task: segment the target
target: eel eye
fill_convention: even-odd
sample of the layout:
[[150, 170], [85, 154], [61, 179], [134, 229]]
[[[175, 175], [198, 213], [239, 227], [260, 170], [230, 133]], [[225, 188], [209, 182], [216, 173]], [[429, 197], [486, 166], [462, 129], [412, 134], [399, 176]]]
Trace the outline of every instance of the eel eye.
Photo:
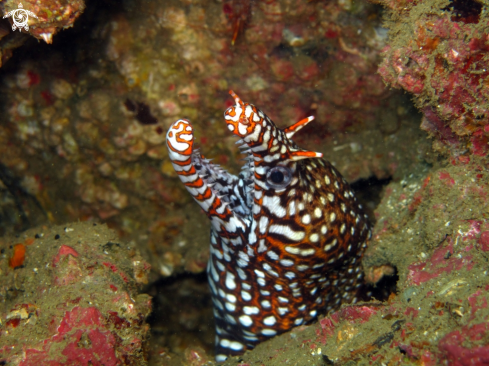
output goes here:
[[290, 183], [292, 179], [292, 175], [291, 171], [288, 167], [282, 166], [276, 166], [268, 171], [266, 178], [268, 186], [272, 188], [278, 189], [285, 188]]

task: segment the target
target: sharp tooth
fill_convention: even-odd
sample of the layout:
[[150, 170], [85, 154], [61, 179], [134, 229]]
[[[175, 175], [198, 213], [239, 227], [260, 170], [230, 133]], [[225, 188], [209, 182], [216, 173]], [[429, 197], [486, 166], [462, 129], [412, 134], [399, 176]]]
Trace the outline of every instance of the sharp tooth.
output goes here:
[[242, 144], [245, 142], [241, 139], [239, 139], [239, 140], [234, 143], [236, 144]]

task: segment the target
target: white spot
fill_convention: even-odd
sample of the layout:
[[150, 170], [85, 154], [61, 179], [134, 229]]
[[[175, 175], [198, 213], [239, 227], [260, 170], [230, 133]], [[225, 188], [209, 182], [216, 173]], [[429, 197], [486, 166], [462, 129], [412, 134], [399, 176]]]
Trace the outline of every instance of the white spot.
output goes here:
[[[279, 259], [279, 255], [275, 252], [271, 250], [270, 250], [268, 251], [267, 252], [267, 256], [273, 260], [277, 260]], [[288, 247], [287, 246], [285, 250], [287, 250]]]
[[354, 235], [355, 231], [354, 227], [352, 227], [351, 230], [351, 235]]
[[257, 221], [253, 221], [252, 224], [250, 232], [248, 238], [248, 244], [252, 245], [256, 243], [257, 239], [256, 235], [256, 231], [255, 230], [257, 225]]
[[327, 226], [325, 225], [324, 224], [321, 228], [321, 232], [323, 235], [327, 233]]
[[290, 279], [294, 279], [296, 276], [294, 272], [289, 272], [291, 271], [285, 273], [285, 277], [286, 277]]
[[[319, 239], [319, 235], [316, 233], [314, 233], [309, 236], [309, 240], [312, 242], [317, 242]], [[309, 251], [312, 250], [312, 253], [310, 254], [314, 254], [314, 249], [309, 249]], [[300, 253], [303, 255], [305, 254]], [[306, 251], [301, 251], [304, 252]]]
[[264, 239], [260, 239], [258, 249], [257, 247], [257, 251], [258, 253], [262, 253], [266, 251], [267, 251], [267, 246], [265, 245], [265, 241]]
[[225, 267], [220, 261], [216, 260], [215, 262], [218, 268], [221, 272], [225, 271]]
[[[216, 355], [215, 358], [217, 362], [225, 362], [223, 361], [227, 360], [228, 355], [227, 357], [227, 355], [219, 354], [220, 355]], [[228, 126], [230, 126], [229, 124]]]
[[257, 283], [261, 286], [263, 287], [266, 286], [266, 282], [265, 279], [261, 278], [257, 278]]
[[331, 250], [332, 248], [336, 247], [337, 243], [337, 239], [335, 237], [332, 242], [324, 246], [324, 250], [327, 251]]
[[264, 278], [265, 277], [265, 273], [257, 269], [254, 270], [254, 271], [258, 277]]
[[265, 300], [261, 301], [261, 303], [262, 307], [267, 309], [271, 307], [271, 304], [269, 300]]
[[300, 249], [296, 247], [290, 246], [286, 246], [285, 249], [286, 252], [293, 254], [298, 254], [300, 253]]
[[346, 210], [346, 205], [343, 203], [341, 203], [341, 206], [340, 204], [342, 212], [344, 212], [345, 214]]
[[238, 254], [239, 259], [238, 260], [237, 262], [240, 267], [246, 267], [249, 261], [249, 256], [245, 253], [243, 251], [239, 251]]
[[282, 291], [283, 289], [283, 287], [279, 284], [275, 284], [274, 286], [277, 291]]
[[236, 288], [236, 284], [234, 280], [235, 278], [235, 277], [232, 273], [228, 272], [226, 272], [226, 275], [225, 284], [228, 289], [232, 290]]
[[237, 299], [235, 295], [231, 294], [226, 294], [226, 299], [231, 302], [233, 303], [237, 303], [236, 302]]
[[290, 302], [289, 301], [287, 298], [279, 296], [278, 298], [279, 302], [286, 303]]
[[241, 268], [237, 267], [236, 270], [241, 280], [246, 280], [247, 278], [246, 274]]
[[336, 218], [336, 215], [333, 211], [330, 215], [330, 222], [332, 223], [334, 222]]
[[224, 309], [222, 303], [218, 300], [214, 298], [213, 297], [213, 302], [215, 306], [221, 310], [223, 310]]
[[278, 307], [278, 311], [279, 315], [283, 316], [284, 315], [290, 310], [286, 307]]
[[311, 218], [309, 214], [304, 214], [306, 215], [302, 216], [302, 223], [305, 225], [307, 225], [311, 223]]
[[304, 271], [310, 268], [309, 267], [308, 265], [307, 265], [299, 265], [296, 267], [298, 271]]
[[228, 302], [226, 302], [225, 305], [226, 309], [231, 312], [235, 311], [236, 307], [235, 305]]
[[316, 218], [321, 218], [322, 214], [322, 210], [318, 207], [316, 207], [314, 211], [314, 214]]
[[297, 325], [301, 325], [303, 322], [303, 318], [298, 318], [294, 320], [294, 324]]
[[268, 221], [269, 223], [268, 217], [264, 215], [264, 216], [261, 217], [259, 223], [259, 229], [261, 234], [265, 234], [268, 226]]
[[315, 310], [310, 311], [309, 313], [311, 317], [315, 317], [317, 313], [317, 311]]
[[316, 293], [318, 288], [316, 287], [315, 287], [310, 291], [311, 295], [315, 295], [315, 293]]
[[247, 327], [251, 326], [253, 323], [253, 322], [251, 317], [247, 315], [243, 315], [239, 317], [239, 319], [240, 323], [244, 326]]
[[255, 306], [245, 306], [243, 307], [243, 311], [246, 315], [250, 315], [257, 314], [259, 313], [259, 308]]
[[232, 315], [228, 314], [227, 315], [226, 313], [225, 318], [227, 321], [229, 323], [234, 325], [237, 324], [236, 320]]
[[266, 336], [274, 336], [278, 333], [275, 330], [271, 329], [266, 329], [266, 328], [261, 330], [261, 334], [265, 335]]
[[244, 347], [245, 346], [241, 343], [236, 341], [231, 341], [229, 345], [229, 348], [235, 351], [241, 351]]
[[295, 215], [296, 209], [296, 205], [295, 201], [291, 201], [288, 206], [288, 210], [289, 216], [291, 216]]
[[306, 309], [306, 305], [304, 304], [298, 307], [299, 312], [300, 311], [304, 311]]
[[343, 223], [340, 229], [340, 233], [343, 234], [344, 234], [346, 229], [346, 225]]
[[334, 198], [335, 198], [333, 194], [332, 193], [328, 193], [328, 199], [330, 202], [334, 202]]
[[278, 262], [283, 266], [287, 266], [285, 267], [291, 266], [295, 263], [291, 260], [287, 259], [282, 259]]
[[252, 298], [250, 293], [246, 291], [242, 290], [241, 291], [241, 295], [242, 299], [246, 301], [250, 301]]
[[276, 324], [276, 319], [273, 315], [268, 317], [267, 317], [263, 319], [263, 324], [268, 326], [272, 326]]
[[230, 342], [228, 339], [221, 339], [220, 342], [220, 344], [222, 347], [229, 348]]
[[325, 183], [328, 185], [331, 183], [330, 178], [327, 176], [325, 176], [324, 179]]

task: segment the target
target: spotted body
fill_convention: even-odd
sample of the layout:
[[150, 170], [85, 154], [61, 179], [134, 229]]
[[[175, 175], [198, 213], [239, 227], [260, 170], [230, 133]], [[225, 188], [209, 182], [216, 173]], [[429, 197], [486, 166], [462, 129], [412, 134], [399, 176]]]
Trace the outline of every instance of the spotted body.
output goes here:
[[321, 159], [322, 154], [301, 149], [291, 139], [292, 135], [314, 118], [309, 117], [283, 130], [279, 129], [265, 114], [253, 105], [243, 102], [231, 91], [237, 105], [227, 109], [224, 116], [228, 129], [240, 138], [240, 147], [247, 158], [238, 177], [214, 165], [193, 148], [194, 138], [190, 121], [179, 120], [170, 127], [166, 138], [170, 158], [177, 173], [189, 192], [211, 220], [210, 258], [207, 269], [214, 307], [216, 326], [216, 361], [223, 361], [230, 355], [240, 354], [266, 339], [313, 320], [319, 313], [337, 309], [342, 303], [355, 301], [363, 276], [360, 265], [360, 260], [370, 235], [370, 225], [348, 184], [331, 164]]

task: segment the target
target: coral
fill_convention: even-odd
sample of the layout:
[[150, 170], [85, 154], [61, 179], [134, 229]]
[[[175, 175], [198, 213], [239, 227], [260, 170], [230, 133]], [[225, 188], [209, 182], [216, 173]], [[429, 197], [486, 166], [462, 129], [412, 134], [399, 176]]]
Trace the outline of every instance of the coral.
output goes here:
[[[146, 365], [144, 349], [149, 330], [145, 320], [151, 309], [150, 296], [138, 293], [137, 287], [147, 282], [148, 265], [132, 247], [119, 243], [114, 233], [105, 226], [88, 223], [79, 223], [49, 228], [39, 227], [23, 233], [20, 238], [12, 237], [3, 238], [0, 243], [1, 250], [0, 267], [3, 284], [0, 296], [3, 300], [0, 318], [3, 325], [0, 331], [0, 362], [25, 366], [32, 365], [135, 365]], [[19, 246], [23, 247], [23, 261], [19, 260]], [[19, 241], [23, 244], [17, 244], [12, 248], [12, 244]], [[15, 258], [15, 266], [11, 265]]]
[[[85, 2], [82, 0], [71, 0], [67, 1], [55, 0], [25, 0], [21, 2], [23, 9], [32, 12], [35, 16], [28, 17], [28, 32], [33, 36], [44, 41], [50, 45], [53, 41], [53, 35], [60, 30], [72, 27], [75, 21], [85, 9]], [[18, 8], [19, 4], [18, 0], [6, 0], [0, 4], [0, 9], [5, 14]]]
[[456, 0], [448, 2], [444, 0], [408, 2], [394, 2], [386, 0], [381, 2], [390, 10], [390, 19], [388, 23], [392, 37], [390, 44], [383, 50], [384, 58], [378, 70], [386, 83], [391, 86], [403, 89], [413, 94], [415, 102], [424, 115], [421, 127], [433, 136], [435, 149], [446, 151], [453, 155], [470, 154], [484, 156], [488, 153], [489, 121], [488, 87], [489, 75], [489, 20], [487, 16], [487, 6], [475, 0], [462, 1]]

